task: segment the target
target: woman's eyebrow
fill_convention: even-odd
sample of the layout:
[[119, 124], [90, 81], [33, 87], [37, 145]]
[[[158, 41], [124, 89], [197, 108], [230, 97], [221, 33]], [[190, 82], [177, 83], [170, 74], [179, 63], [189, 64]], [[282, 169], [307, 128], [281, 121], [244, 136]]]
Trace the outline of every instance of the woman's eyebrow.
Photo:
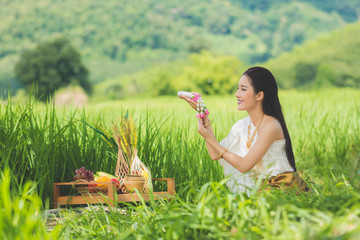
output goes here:
[[248, 88], [248, 87], [244, 85], [239, 85], [242, 87]]

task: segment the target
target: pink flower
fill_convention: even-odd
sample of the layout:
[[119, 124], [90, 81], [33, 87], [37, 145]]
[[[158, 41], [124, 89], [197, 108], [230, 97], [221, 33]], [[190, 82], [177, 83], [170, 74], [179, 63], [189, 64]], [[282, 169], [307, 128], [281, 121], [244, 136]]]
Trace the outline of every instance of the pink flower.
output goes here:
[[198, 112], [196, 115], [197, 118], [200, 118], [200, 114]]
[[201, 113], [200, 116], [201, 118], [205, 118], [205, 114], [203, 113]]
[[205, 114], [208, 115], [209, 115], [209, 113], [208, 109], [205, 109]]
[[201, 94], [194, 92], [191, 93], [194, 95], [194, 100], [196, 103], [198, 99], [201, 98]]

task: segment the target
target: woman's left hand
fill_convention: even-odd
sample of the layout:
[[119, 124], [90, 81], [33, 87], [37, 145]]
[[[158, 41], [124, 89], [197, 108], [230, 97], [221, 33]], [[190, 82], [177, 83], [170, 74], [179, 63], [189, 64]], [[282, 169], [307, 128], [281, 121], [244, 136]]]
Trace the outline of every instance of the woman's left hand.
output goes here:
[[204, 120], [203, 118], [199, 118], [198, 121], [198, 132], [205, 140], [209, 139], [212, 135], [210, 131], [209, 130], [205, 128], [204, 124]]

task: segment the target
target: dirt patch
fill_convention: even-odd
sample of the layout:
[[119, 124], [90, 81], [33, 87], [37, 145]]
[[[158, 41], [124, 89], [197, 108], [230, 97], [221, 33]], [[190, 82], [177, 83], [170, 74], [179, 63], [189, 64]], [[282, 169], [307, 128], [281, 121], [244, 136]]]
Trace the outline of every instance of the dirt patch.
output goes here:
[[77, 88], [67, 88], [57, 92], [55, 95], [54, 102], [55, 100], [55, 106], [70, 106], [68, 105], [77, 106], [82, 106], [87, 105], [88, 101], [88, 97], [86, 93], [79, 87], [75, 87]]

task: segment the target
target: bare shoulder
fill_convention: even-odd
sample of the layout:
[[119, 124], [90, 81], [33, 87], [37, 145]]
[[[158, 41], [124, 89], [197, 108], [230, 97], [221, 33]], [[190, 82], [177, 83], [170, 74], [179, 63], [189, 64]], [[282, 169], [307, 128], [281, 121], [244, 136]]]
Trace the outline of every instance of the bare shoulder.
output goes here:
[[284, 138], [284, 134], [280, 123], [277, 119], [271, 116], [265, 115], [264, 117], [262, 126], [260, 126], [259, 133], [260, 135], [263, 131], [263, 133], [267, 133], [272, 135], [275, 139], [276, 140], [280, 140]]

